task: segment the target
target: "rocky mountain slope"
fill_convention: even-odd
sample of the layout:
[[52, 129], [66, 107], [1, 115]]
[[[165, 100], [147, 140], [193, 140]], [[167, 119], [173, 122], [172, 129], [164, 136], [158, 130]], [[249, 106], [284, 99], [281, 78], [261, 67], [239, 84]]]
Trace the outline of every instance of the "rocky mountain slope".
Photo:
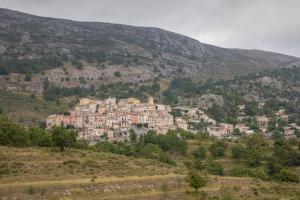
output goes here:
[[[194, 39], [178, 34], [156, 28], [141, 27], [95, 22], [78, 22], [69, 20], [41, 17], [5, 9], [0, 9], [0, 68], [1, 88], [41, 92], [43, 89], [42, 84], [45, 79], [49, 80], [51, 84], [67, 87], [83, 86], [88, 87], [110, 82], [143, 82], [151, 80], [155, 77], [169, 78], [176, 76], [187, 76], [200, 80], [208, 77], [221, 78], [230, 78], [234, 76], [266, 69], [270, 69], [300, 65], [300, 59], [295, 57], [257, 50], [226, 49], [202, 43]], [[24, 74], [33, 76], [24, 81], [25, 75], [19, 75]], [[120, 71], [121, 76], [115, 76], [116, 71]], [[84, 85], [80, 80], [80, 76], [86, 81]]]

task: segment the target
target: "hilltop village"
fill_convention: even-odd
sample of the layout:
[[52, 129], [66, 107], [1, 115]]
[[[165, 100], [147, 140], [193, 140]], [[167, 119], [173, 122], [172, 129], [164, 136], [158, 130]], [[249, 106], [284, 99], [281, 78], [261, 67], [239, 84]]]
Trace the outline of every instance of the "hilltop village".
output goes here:
[[175, 118], [175, 124], [173, 116], [169, 113], [171, 112], [171, 107], [167, 105], [155, 104], [153, 98], [149, 97], [148, 102], [144, 103], [135, 98], [122, 99], [118, 101], [114, 98], [110, 98], [102, 100], [81, 99], [79, 105], [75, 107], [76, 108], [67, 114], [53, 115], [49, 116], [46, 121], [47, 128], [50, 128], [55, 125], [60, 126], [58, 125], [72, 126], [79, 130], [78, 138], [85, 139], [91, 142], [107, 139], [111, 141], [116, 140], [123, 140], [128, 139], [130, 130], [133, 130], [140, 135], [145, 133], [149, 130], [153, 130], [160, 134], [164, 134], [171, 129], [181, 128], [187, 130], [187, 122], [180, 118]]
[[[245, 105], [239, 105], [240, 112], [239, 123], [234, 124], [226, 123], [219, 123], [215, 120], [211, 118], [201, 109], [188, 107], [172, 107], [168, 105], [158, 104], [154, 103], [153, 97], [149, 97], [147, 102], [142, 102], [138, 99], [134, 98], [122, 99], [110, 98], [102, 100], [93, 100], [85, 98], [81, 99], [78, 105], [68, 113], [51, 115], [46, 120], [46, 125], [49, 130], [54, 125], [58, 126], [62, 125], [76, 128], [78, 131], [77, 139], [84, 139], [92, 143], [103, 140], [116, 141], [128, 140], [130, 136], [130, 132], [133, 131], [139, 136], [146, 134], [150, 129], [159, 134], [165, 134], [170, 130], [181, 129], [193, 132], [203, 131], [218, 138], [236, 138], [243, 134], [247, 135], [259, 132], [267, 137], [271, 136], [268, 128], [270, 127], [271, 119], [265, 116], [255, 116], [256, 127], [253, 127], [253, 120], [244, 114]], [[295, 124], [288, 124], [288, 122], [289, 116], [285, 114], [285, 110], [279, 110], [276, 114], [277, 118], [281, 120], [287, 124], [282, 129], [283, 134], [287, 138], [295, 137], [295, 133], [300, 131], [300, 127]], [[262, 108], [264, 103], [258, 105]]]

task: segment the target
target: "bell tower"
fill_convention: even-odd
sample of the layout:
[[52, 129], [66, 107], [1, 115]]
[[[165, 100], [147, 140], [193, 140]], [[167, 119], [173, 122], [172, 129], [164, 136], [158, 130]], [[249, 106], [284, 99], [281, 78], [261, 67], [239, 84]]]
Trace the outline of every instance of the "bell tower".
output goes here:
[[154, 100], [152, 96], [151, 95], [148, 99], [148, 103], [152, 105], [154, 104]]

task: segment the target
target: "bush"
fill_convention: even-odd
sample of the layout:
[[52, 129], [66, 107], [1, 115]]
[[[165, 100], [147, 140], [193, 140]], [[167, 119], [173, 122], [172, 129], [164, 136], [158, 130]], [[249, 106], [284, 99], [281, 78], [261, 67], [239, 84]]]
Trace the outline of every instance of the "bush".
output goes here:
[[267, 181], [268, 179], [269, 181], [269, 177], [265, 170], [261, 168], [257, 168], [255, 169], [254, 169], [250, 171], [250, 175], [251, 177]]
[[203, 171], [201, 170], [205, 169], [205, 164], [200, 160], [196, 159], [194, 162], [194, 168], [200, 171]]
[[211, 161], [213, 160], [209, 161], [206, 165], [206, 168], [210, 174], [214, 175], [218, 175], [223, 176], [224, 174], [224, 170], [223, 166], [219, 163], [215, 161]]
[[235, 145], [237, 146], [233, 146], [231, 150], [232, 150], [232, 157], [236, 159], [238, 159], [245, 158], [247, 153], [245, 148], [241, 145]]
[[115, 71], [117, 72], [114, 72], [114, 76], [117, 77], [121, 77], [121, 73], [119, 71]]
[[157, 145], [164, 151], [170, 151], [177, 152], [183, 154], [185, 154], [187, 150], [187, 143], [185, 139], [183, 138], [178, 137], [177, 132], [175, 131], [167, 131], [169, 132], [165, 135], [158, 135], [154, 132], [153, 131], [149, 131], [140, 141], [139, 144], [140, 146], [148, 144], [153, 144]]
[[267, 164], [268, 174], [272, 176], [273, 176], [278, 173], [283, 169], [283, 165], [281, 163], [274, 159], [270, 160]]
[[48, 147], [52, 146], [52, 142], [50, 134], [46, 133], [45, 130], [37, 127], [30, 127], [28, 130], [28, 135], [30, 143], [30, 146], [35, 146]]
[[135, 144], [137, 141], [137, 135], [133, 129], [130, 129], [130, 139], [131, 143]]
[[202, 159], [206, 157], [206, 148], [203, 146], [199, 146], [199, 148], [198, 149], [193, 151], [193, 153], [194, 157], [198, 159]]
[[257, 150], [253, 148], [251, 149], [249, 149], [247, 153], [247, 163], [251, 166], [259, 166], [261, 163], [263, 157], [262, 156], [262, 152]]
[[113, 143], [106, 141], [102, 141], [104, 142], [98, 142], [95, 146], [97, 150], [97, 151], [104, 152], [117, 153], [117, 149], [116, 145], [112, 144]]
[[74, 60], [71, 62], [73, 66], [75, 66], [78, 70], [82, 70], [83, 69], [83, 65], [80, 61], [76, 60]]
[[299, 183], [299, 178], [296, 174], [292, 173], [289, 169], [283, 168], [285, 169], [282, 169], [279, 173], [275, 175], [275, 179], [276, 179], [283, 182], [292, 182]]
[[87, 149], [89, 144], [87, 140], [79, 139], [81, 140], [77, 140], [76, 143], [76, 148], [79, 149]]
[[159, 160], [162, 158], [163, 151], [162, 150], [158, 145], [151, 144], [147, 144], [147, 145], [141, 148], [139, 154], [140, 152], [140, 155], [146, 158], [149, 158]]
[[249, 170], [243, 167], [235, 167], [231, 169], [228, 171], [228, 172], [230, 176], [239, 177], [244, 177], [249, 176], [250, 173]]
[[176, 165], [176, 162], [173, 160], [168, 156], [164, 153], [163, 153], [160, 159], [160, 161], [166, 163], [170, 165]]
[[24, 81], [28, 82], [31, 81], [32, 77], [30, 74], [26, 74], [24, 78]]
[[0, 145], [4, 145], [22, 147], [28, 146], [30, 145], [30, 141], [27, 133], [26, 133], [24, 128], [18, 125], [12, 121], [7, 118], [3, 117], [0, 116]]
[[209, 149], [211, 153], [214, 158], [219, 158], [224, 156], [225, 155], [226, 147], [227, 149], [227, 144], [223, 141], [218, 141], [214, 143], [210, 146], [210, 148]]

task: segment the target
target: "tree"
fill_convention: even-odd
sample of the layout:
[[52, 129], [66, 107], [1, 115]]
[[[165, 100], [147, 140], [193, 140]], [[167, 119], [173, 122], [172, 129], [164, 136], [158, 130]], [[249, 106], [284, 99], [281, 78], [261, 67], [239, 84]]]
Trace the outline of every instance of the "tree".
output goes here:
[[158, 145], [152, 144], [147, 144], [147, 145], [141, 148], [140, 151], [140, 155], [144, 156], [143, 157], [159, 160], [162, 158], [163, 151], [162, 150]]
[[75, 132], [71, 129], [66, 129], [66, 128], [62, 126], [58, 127], [59, 126], [53, 126], [50, 131], [52, 140], [55, 146], [59, 147], [62, 152], [66, 147], [71, 147], [75, 145], [76, 143], [76, 137]]
[[6, 66], [2, 66], [0, 62], [0, 75], [9, 75], [9, 71], [7, 67]]
[[28, 82], [31, 81], [32, 77], [30, 74], [26, 74], [24, 78], [24, 81]]
[[258, 123], [256, 117], [253, 117], [251, 120], [250, 124], [249, 125], [250, 129], [254, 130], [256, 133], [259, 129]]
[[236, 128], [235, 128], [233, 132], [234, 135], [239, 136], [241, 135], [240, 129]]
[[246, 156], [246, 149], [241, 145], [237, 145], [233, 146], [231, 150], [232, 150], [232, 157], [238, 159], [245, 158]]
[[267, 167], [268, 173], [269, 175], [273, 176], [277, 174], [283, 169], [283, 165], [277, 161], [277, 160], [273, 158], [274, 159], [269, 159], [271, 160], [267, 163]]
[[121, 78], [121, 73], [119, 71], [115, 71], [114, 74], [114, 76], [119, 78], [120, 76]]
[[138, 123], [136, 124], [137, 128], [142, 128], [143, 126], [143, 124], [142, 123]]
[[249, 102], [249, 103], [245, 105], [245, 109], [243, 110], [245, 110], [245, 114], [249, 116], [253, 116], [257, 115], [258, 111], [258, 103], [254, 102]]
[[197, 192], [199, 188], [203, 187], [205, 186], [207, 182], [205, 178], [200, 175], [196, 172], [194, 171], [190, 171], [187, 177], [187, 181], [191, 187], [195, 189], [196, 191]]
[[97, 150], [101, 152], [104, 152], [117, 153], [117, 149], [116, 145], [110, 142], [106, 141], [103, 141], [96, 143], [96, 145], [95, 145]]
[[217, 158], [222, 157], [225, 155], [226, 147], [227, 149], [227, 143], [226, 145], [225, 141], [218, 141], [214, 143], [210, 146], [210, 148], [209, 149], [213, 157]]
[[50, 81], [49, 83], [48, 78], [45, 78], [44, 82], [43, 83], [43, 89], [46, 90], [49, 88], [50, 84]]
[[209, 173], [213, 175], [218, 175], [223, 176], [224, 174], [224, 169], [222, 165], [218, 162], [211, 160], [207, 163], [206, 167]]
[[253, 148], [252, 148], [248, 150], [247, 153], [247, 163], [251, 166], [259, 166], [261, 162], [263, 157], [262, 156], [262, 152], [260, 150]]
[[1, 117], [0, 115], [0, 145], [6, 145], [11, 146], [24, 147], [29, 145], [30, 143], [28, 136], [24, 128], [18, 125], [12, 121], [5, 117]]
[[130, 140], [132, 144], [133, 142], [133, 144], [137, 142], [137, 135], [133, 129], [130, 129]]
[[226, 112], [223, 107], [219, 105], [214, 103], [212, 107], [209, 108], [207, 112], [208, 112], [208, 115], [215, 119], [215, 120], [220, 121], [226, 117]]
[[27, 132], [28, 132], [29, 142], [30, 140], [30, 145], [33, 146], [50, 147], [52, 144], [52, 142], [50, 134], [45, 132], [45, 130], [41, 128], [37, 127], [30, 127]]
[[78, 70], [82, 70], [83, 69], [83, 65], [80, 61], [76, 60], [72, 60], [72, 62], [71, 62], [73, 66], [75, 66]]
[[195, 158], [200, 159], [202, 159], [206, 157], [206, 148], [203, 146], [199, 146], [199, 148], [193, 151], [193, 156], [194, 154]]
[[187, 143], [185, 139], [178, 136], [177, 131], [168, 131], [166, 135], [157, 135], [155, 131], [151, 130], [143, 137], [143, 140], [140, 140], [140, 144], [141, 143], [144, 145], [149, 143], [158, 145], [162, 150], [167, 151], [172, 151], [177, 152], [183, 154], [185, 154], [187, 150]]
[[170, 114], [174, 117], [181, 117], [181, 109], [174, 108], [174, 110], [173, 108]]
[[201, 160], [197, 159], [194, 161], [194, 168], [200, 171], [203, 171], [201, 170], [205, 169], [206, 166], [205, 165]]

